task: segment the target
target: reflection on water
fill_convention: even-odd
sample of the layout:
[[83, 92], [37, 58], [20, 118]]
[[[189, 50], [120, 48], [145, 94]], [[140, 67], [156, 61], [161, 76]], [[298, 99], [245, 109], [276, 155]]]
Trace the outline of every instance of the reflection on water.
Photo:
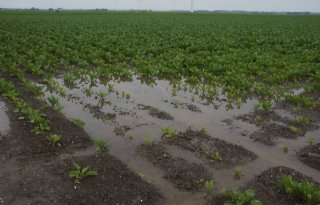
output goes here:
[[6, 135], [9, 131], [10, 127], [9, 125], [10, 121], [7, 115], [6, 110], [6, 106], [4, 102], [0, 101], [0, 137]]

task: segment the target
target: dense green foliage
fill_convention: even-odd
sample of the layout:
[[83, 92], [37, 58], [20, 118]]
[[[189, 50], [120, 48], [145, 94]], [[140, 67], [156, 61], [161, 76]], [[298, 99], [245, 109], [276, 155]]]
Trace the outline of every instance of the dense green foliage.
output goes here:
[[297, 182], [290, 176], [284, 175], [286, 176], [283, 176], [279, 184], [282, 189], [285, 193], [288, 198], [297, 198], [301, 200], [306, 205], [315, 205], [320, 203], [320, 187], [315, 186], [314, 184], [306, 180], [302, 182]]
[[56, 13], [52, 12], [14, 12], [2, 11], [0, 15], [0, 68], [18, 67], [40, 76], [46, 76], [64, 68], [75, 72], [63, 76], [66, 83], [72, 84], [82, 74], [87, 74], [90, 79], [129, 79], [135, 74], [142, 77], [171, 79], [173, 83], [180, 83], [182, 79], [191, 84], [204, 95], [211, 97], [217, 95], [216, 88], [220, 87], [228, 93], [228, 98], [238, 100], [239, 93], [243, 97], [252, 93], [270, 99], [274, 99], [280, 90], [279, 86], [289, 82], [304, 80], [312, 92], [319, 91], [320, 65], [320, 16], [270, 15], [207, 14], [167, 13], [157, 13], [69, 12]]

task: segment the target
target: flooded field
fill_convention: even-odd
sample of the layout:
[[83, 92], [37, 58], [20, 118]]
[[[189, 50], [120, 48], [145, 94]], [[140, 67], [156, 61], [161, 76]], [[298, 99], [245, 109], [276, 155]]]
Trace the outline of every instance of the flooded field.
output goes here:
[[[313, 169], [299, 161], [296, 152], [308, 145], [307, 136], [319, 136], [320, 132], [318, 121], [304, 136], [292, 139], [281, 138], [272, 146], [257, 142], [249, 137], [255, 132], [259, 130], [258, 126], [237, 118], [240, 116], [254, 112], [253, 106], [258, 103], [258, 99], [247, 99], [245, 103], [232, 109], [228, 109], [228, 102], [226, 97], [222, 94], [218, 96], [214, 104], [203, 101], [187, 87], [178, 89], [174, 88], [169, 81], [162, 80], [156, 81], [149, 85], [145, 84], [137, 76], [128, 82], [109, 82], [106, 86], [96, 81], [93, 87], [91, 82], [77, 81], [73, 87], [66, 86], [62, 78], [54, 79], [66, 92], [66, 96], [61, 96], [42, 85], [45, 92], [43, 99], [46, 100], [53, 96], [58, 99], [59, 103], [63, 108], [61, 112], [69, 119], [77, 118], [84, 122], [84, 130], [95, 139], [107, 140], [110, 144], [109, 152], [124, 162], [138, 174], [142, 175], [144, 179], [156, 185], [167, 199], [166, 204], [206, 204], [204, 200], [200, 203], [201, 193], [191, 193], [185, 192], [183, 182], [177, 187], [173, 179], [165, 179], [166, 169], [148, 159], [149, 152], [145, 157], [137, 152], [137, 147], [145, 144], [147, 138], [156, 146], [161, 144], [168, 154], [174, 158], [183, 160], [182, 167], [188, 169], [188, 165], [197, 165], [208, 172], [209, 180], [214, 179], [217, 189], [231, 189], [243, 186], [267, 169], [279, 166], [285, 166], [303, 173], [319, 182], [320, 178], [319, 171]], [[178, 144], [167, 143], [163, 138], [162, 127], [168, 127], [179, 132], [189, 134], [188, 129], [196, 131], [195, 138], [200, 137], [202, 131], [211, 138], [225, 141], [228, 145], [220, 151], [223, 160], [216, 162], [212, 159], [202, 156], [206, 142], [190, 146], [199, 151], [189, 149]], [[280, 118], [292, 119], [292, 115], [285, 110], [276, 110]], [[240, 180], [235, 180], [233, 169], [238, 166], [244, 173]], [[230, 154], [234, 148], [227, 149], [235, 145], [249, 153], [245, 154], [238, 150]], [[95, 153], [94, 147], [86, 150], [74, 154]], [[163, 157], [164, 149], [156, 157], [156, 161]], [[108, 93], [102, 100], [99, 96], [101, 92]], [[283, 152], [283, 145], [288, 145], [288, 153]], [[88, 87], [92, 88], [90, 93], [84, 92]], [[248, 159], [242, 160], [246, 155], [250, 155]], [[199, 170], [193, 170], [195, 176]], [[175, 167], [170, 167], [171, 172]]]
[[[1, 46], [0, 88], [0, 204], [76, 204], [141, 204], [178, 205], [273, 204], [277, 205], [308, 204], [319, 204], [320, 162], [320, 120], [319, 25], [318, 16], [291, 16], [297, 23], [287, 16], [258, 15], [256, 19], [249, 15], [218, 15], [196, 14], [191, 18], [190, 14], [90, 13], [20, 13], [0, 12], [0, 25], [8, 26], [7, 32], [0, 32], [0, 40], [13, 43]], [[301, 28], [311, 30], [300, 35]], [[154, 26], [158, 22], [161, 32]], [[45, 20], [38, 20], [37, 15]], [[84, 31], [79, 33], [80, 26]]]

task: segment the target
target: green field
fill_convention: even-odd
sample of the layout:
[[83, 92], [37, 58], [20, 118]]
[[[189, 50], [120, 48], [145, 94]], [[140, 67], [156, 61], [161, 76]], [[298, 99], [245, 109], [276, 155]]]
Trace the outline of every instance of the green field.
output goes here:
[[[165, 204], [206, 204], [219, 204], [238, 194], [235, 190], [220, 197], [219, 191], [212, 191], [213, 180], [218, 188], [228, 189], [243, 187], [250, 188], [247, 194], [252, 195], [251, 188], [256, 190], [256, 197], [265, 204], [264, 192], [259, 185], [251, 187], [247, 185], [253, 177], [277, 166], [286, 166], [311, 178], [307, 179], [319, 184], [320, 115], [320, 15], [280, 15], [132, 12], [62, 12], [0, 11], [0, 101], [7, 105], [10, 127], [22, 120], [31, 137], [39, 137], [44, 140], [42, 149], [30, 155], [12, 154], [15, 160], [27, 156], [35, 157], [48, 150], [58, 156], [62, 153], [75, 153], [69, 146], [73, 138], [68, 139], [56, 119], [56, 115], [76, 125], [78, 130], [93, 139], [93, 143], [83, 144], [84, 150], [90, 150], [93, 146], [100, 153], [109, 149], [110, 154], [133, 171], [134, 175], [147, 176], [143, 183], [149, 182], [159, 189]], [[280, 196], [286, 199], [285, 204], [302, 202], [316, 205], [320, 199], [311, 202], [300, 196], [290, 200], [285, 185], [280, 185], [286, 194], [274, 196], [270, 203], [276, 204]], [[14, 145], [1, 141], [7, 138], [3, 133], [4, 138], [0, 136], [0, 155], [11, 153], [4, 147]], [[134, 203], [130, 196], [123, 202], [121, 195], [116, 195], [112, 202]], [[54, 160], [46, 155], [41, 155], [39, 164]], [[0, 196], [14, 204], [6, 192], [0, 188]], [[58, 204], [71, 203], [57, 193]], [[243, 204], [261, 204], [253, 197], [245, 196], [251, 199]], [[167, 177], [158, 176], [153, 169], [163, 170]], [[194, 155], [198, 160], [200, 168], [190, 162]], [[204, 169], [201, 176], [191, 171]], [[238, 182], [231, 181], [233, 175], [242, 180]], [[38, 198], [36, 191], [28, 194], [34, 198]], [[240, 146], [234, 149], [229, 148], [232, 143]], [[281, 175], [293, 172], [289, 170], [277, 176], [279, 181]], [[1, 180], [1, 175], [6, 173], [0, 171], [0, 183], [10, 183]], [[161, 161], [155, 155], [167, 156]], [[154, 204], [153, 200], [146, 200], [145, 204]], [[184, 151], [169, 149], [170, 145]], [[103, 203], [98, 198], [92, 204]], [[76, 198], [87, 197], [80, 195], [71, 195]], [[140, 158], [150, 160], [145, 164]], [[189, 196], [189, 191], [198, 192]], [[91, 165], [89, 159], [84, 166]], [[2, 169], [10, 165], [9, 160]], [[173, 172], [183, 174], [172, 176]], [[200, 163], [208, 163], [209, 168]], [[98, 164], [95, 168], [102, 172]], [[181, 160], [179, 153], [186, 158]], [[314, 153], [307, 156], [302, 153]], [[66, 183], [64, 189], [69, 190]], [[185, 172], [181, 167], [187, 167]], [[27, 166], [33, 166], [31, 162]]]

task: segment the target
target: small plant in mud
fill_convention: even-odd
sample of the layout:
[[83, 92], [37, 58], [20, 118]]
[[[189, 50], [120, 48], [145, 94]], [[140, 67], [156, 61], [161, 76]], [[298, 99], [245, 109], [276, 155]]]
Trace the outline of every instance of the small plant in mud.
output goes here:
[[54, 97], [55, 96], [50, 96], [49, 98], [48, 96], [48, 101], [51, 105], [53, 108], [54, 109], [60, 112], [61, 112], [63, 108], [64, 107], [60, 105], [59, 102], [58, 98]]
[[126, 93], [126, 99], [129, 100], [131, 96], [129, 93]]
[[293, 126], [289, 126], [288, 128], [290, 132], [294, 133], [292, 134], [296, 134], [300, 131], [299, 130], [297, 127]]
[[77, 127], [82, 128], [86, 123], [78, 118], [70, 118], [70, 121], [77, 126]]
[[224, 201], [224, 205], [248, 205], [246, 204], [255, 205], [262, 205], [262, 202], [258, 201], [260, 200], [255, 199], [255, 191], [251, 189], [248, 189], [242, 192], [236, 189], [232, 189], [234, 190], [227, 192], [226, 191], [224, 195], [229, 199], [225, 202]]
[[307, 107], [311, 107], [313, 106], [313, 102], [312, 99], [309, 98], [304, 96], [298, 95], [296, 95], [288, 94], [284, 96], [285, 100], [296, 105]]
[[149, 136], [144, 139], [144, 144], [147, 146], [149, 146], [153, 144], [153, 139]]
[[316, 205], [320, 203], [320, 187], [315, 186], [314, 184], [310, 182], [305, 180], [302, 182], [296, 182], [290, 175], [286, 175], [284, 176], [283, 176], [279, 183], [280, 188], [283, 190], [287, 198], [291, 199], [293, 198], [297, 198], [301, 200], [306, 205]]
[[307, 142], [311, 145], [314, 144], [315, 140], [315, 137], [311, 136], [307, 138]]
[[310, 121], [307, 117], [301, 116], [297, 116], [295, 119], [297, 122], [304, 126], [308, 125], [310, 122]]
[[91, 87], [89, 86], [87, 87], [85, 87], [83, 91], [86, 95], [86, 96], [90, 97], [93, 92]]
[[240, 180], [241, 176], [245, 176], [244, 175], [242, 172], [242, 171], [240, 167], [236, 167], [236, 169], [235, 167], [233, 171], [234, 177], [235, 179]]
[[47, 138], [49, 141], [53, 146], [58, 145], [60, 146], [59, 142], [61, 141], [61, 136], [60, 135], [52, 134], [48, 137]]
[[263, 113], [269, 113], [271, 111], [272, 107], [272, 102], [265, 100], [260, 103], [254, 106], [254, 110], [262, 110]]
[[114, 92], [114, 85], [113, 85], [109, 83], [108, 84], [108, 91], [110, 92]]
[[174, 106], [174, 108], [178, 108], [180, 104], [180, 102], [178, 100], [174, 99], [172, 103]]
[[222, 161], [222, 159], [221, 155], [219, 151], [217, 151], [212, 155], [214, 156], [212, 156], [215, 161]]
[[109, 94], [106, 92], [104, 92], [100, 91], [102, 92], [97, 92], [96, 94], [99, 99], [99, 104], [102, 105], [105, 103], [105, 99], [104, 98]]
[[176, 138], [177, 136], [177, 131], [172, 129], [169, 127], [165, 127], [161, 128], [161, 129], [163, 133], [161, 137], [164, 138]]
[[204, 196], [207, 197], [214, 191], [215, 187], [215, 182], [212, 180], [207, 180], [205, 181], [204, 182], [204, 186], [206, 190], [206, 192]]
[[288, 153], [288, 145], [284, 145], [283, 148], [282, 148], [284, 153]]
[[75, 84], [76, 79], [77, 81], [77, 77], [69, 74], [67, 73], [63, 75], [63, 79], [66, 85], [69, 86], [74, 86]]
[[97, 146], [96, 151], [99, 152], [103, 152], [108, 150], [108, 141], [107, 141], [100, 139], [98, 140], [93, 140], [93, 143]]
[[90, 168], [90, 166], [89, 166], [82, 168], [81, 168], [79, 164], [75, 163], [73, 163], [73, 165], [74, 169], [68, 172], [69, 177], [74, 178], [75, 178], [75, 183], [77, 183], [79, 184], [81, 180], [87, 177], [92, 176], [97, 176], [98, 174], [98, 172]]
[[202, 134], [207, 134], [207, 127], [205, 126], [203, 126], [200, 131]]
[[195, 102], [195, 95], [192, 95], [191, 98], [191, 102]]

